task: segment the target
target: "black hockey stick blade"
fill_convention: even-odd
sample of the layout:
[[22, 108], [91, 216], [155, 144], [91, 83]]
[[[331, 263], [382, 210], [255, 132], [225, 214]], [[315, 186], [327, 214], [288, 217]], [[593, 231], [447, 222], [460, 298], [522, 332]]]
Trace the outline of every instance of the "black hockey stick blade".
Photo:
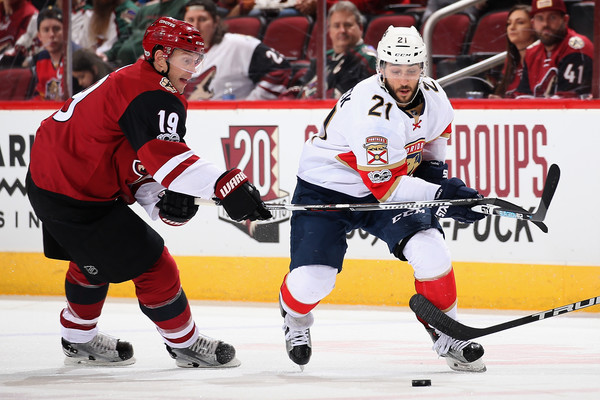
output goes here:
[[557, 164], [552, 164], [549, 169], [547, 174], [546, 181], [539, 206], [532, 218], [532, 221], [543, 221], [545, 217], [551, 201], [554, 195], [557, 188], [560, 177], [560, 169]]
[[421, 319], [431, 326], [453, 338], [461, 340], [469, 340], [523, 325], [592, 306], [600, 304], [600, 296], [598, 296], [541, 312], [485, 328], [478, 328], [467, 326], [451, 318], [432, 304], [427, 298], [420, 294], [415, 294], [410, 298], [409, 305], [412, 311]]
[[546, 234], [548, 231], [548, 227], [541, 221], [533, 220], [534, 213], [528, 211], [519, 206], [502, 199], [496, 198], [485, 198], [486, 202], [476, 205], [472, 208], [474, 211], [489, 215], [495, 215], [525, 220], [530, 221]]

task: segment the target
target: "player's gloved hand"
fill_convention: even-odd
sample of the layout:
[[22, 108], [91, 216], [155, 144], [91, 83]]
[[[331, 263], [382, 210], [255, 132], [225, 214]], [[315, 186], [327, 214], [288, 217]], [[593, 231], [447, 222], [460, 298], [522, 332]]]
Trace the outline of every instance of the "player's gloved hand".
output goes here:
[[448, 178], [448, 164], [442, 161], [432, 160], [430, 161], [424, 161], [420, 163], [413, 173], [413, 176], [424, 180], [428, 182], [440, 185], [443, 180]]
[[225, 210], [232, 219], [239, 221], [248, 219], [252, 221], [259, 219], [264, 220], [272, 218], [272, 214], [266, 208], [256, 187], [248, 181], [248, 179], [242, 171], [236, 168], [227, 171], [216, 180], [215, 188], [216, 202], [224, 207]]
[[195, 198], [196, 197], [168, 190], [165, 190], [156, 206], [159, 210], [159, 216], [164, 223], [174, 226], [180, 226], [186, 224], [196, 213], [198, 209], [198, 205], [195, 204]]
[[[479, 198], [483, 198], [476, 190], [466, 186], [464, 182], [457, 178], [451, 178], [442, 181], [440, 188], [436, 194], [435, 199], [456, 199]], [[471, 223], [483, 219], [486, 215], [471, 210], [470, 206], [442, 206], [435, 209], [434, 210], [435, 215], [441, 218], [452, 218], [460, 222]]]

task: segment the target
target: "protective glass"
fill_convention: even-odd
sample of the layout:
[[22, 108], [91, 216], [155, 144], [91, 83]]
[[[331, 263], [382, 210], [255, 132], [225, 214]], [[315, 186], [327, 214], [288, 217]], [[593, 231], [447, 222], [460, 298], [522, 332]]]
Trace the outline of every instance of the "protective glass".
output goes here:
[[176, 48], [169, 58], [169, 62], [171, 66], [193, 74], [198, 73], [202, 64], [203, 58], [203, 54], [181, 50]]

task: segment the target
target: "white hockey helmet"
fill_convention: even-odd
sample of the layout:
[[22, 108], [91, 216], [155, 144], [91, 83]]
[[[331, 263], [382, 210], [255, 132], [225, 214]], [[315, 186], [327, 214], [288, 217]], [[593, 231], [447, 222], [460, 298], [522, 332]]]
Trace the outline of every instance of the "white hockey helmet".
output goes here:
[[378, 60], [388, 62], [394, 64], [412, 64], [425, 63], [427, 60], [427, 52], [425, 44], [420, 34], [414, 26], [409, 27], [395, 27], [390, 25], [379, 42], [377, 48]]

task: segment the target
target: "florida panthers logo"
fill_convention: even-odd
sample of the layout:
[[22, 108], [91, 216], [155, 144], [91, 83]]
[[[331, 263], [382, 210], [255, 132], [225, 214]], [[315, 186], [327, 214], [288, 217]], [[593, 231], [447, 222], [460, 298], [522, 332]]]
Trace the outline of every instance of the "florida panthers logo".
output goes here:
[[407, 172], [410, 176], [414, 171], [422, 161], [422, 151], [425, 145], [425, 140], [422, 138], [405, 145], [405, 149], [407, 154], [406, 158], [407, 166]]
[[387, 138], [380, 136], [371, 136], [366, 138], [366, 143], [362, 146], [366, 149], [367, 163], [369, 165], [387, 165], [389, 157], [388, 156], [388, 142]]

